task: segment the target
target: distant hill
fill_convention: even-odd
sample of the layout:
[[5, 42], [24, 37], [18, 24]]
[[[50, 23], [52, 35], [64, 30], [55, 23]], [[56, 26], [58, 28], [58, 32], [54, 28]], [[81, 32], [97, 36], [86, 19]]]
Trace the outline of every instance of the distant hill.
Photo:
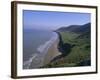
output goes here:
[[88, 24], [80, 25], [73, 25], [66, 27], [62, 27], [56, 30], [56, 31], [61, 32], [73, 32], [81, 35], [79, 35], [79, 36], [75, 38], [79, 39], [83, 39], [83, 38], [88, 40], [89, 42], [90, 40], [91, 34], [90, 36], [91, 30], [91, 23], [86, 23]]
[[90, 32], [91, 23], [86, 23], [88, 24], [80, 25], [73, 25], [66, 27], [62, 27], [58, 29], [56, 30], [60, 32], [68, 31], [78, 33], [83, 33]]

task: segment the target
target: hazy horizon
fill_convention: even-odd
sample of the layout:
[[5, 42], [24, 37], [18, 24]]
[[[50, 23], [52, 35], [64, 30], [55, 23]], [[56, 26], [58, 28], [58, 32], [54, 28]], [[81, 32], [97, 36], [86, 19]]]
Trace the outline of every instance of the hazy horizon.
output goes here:
[[23, 21], [24, 29], [38, 29], [51, 30], [55, 30], [59, 28], [64, 26], [75, 25], [81, 25], [91, 22], [91, 17], [90, 15], [92, 14], [88, 13], [83, 13], [69, 12], [62, 12], [48, 11], [41, 11], [27, 10], [23, 10]]

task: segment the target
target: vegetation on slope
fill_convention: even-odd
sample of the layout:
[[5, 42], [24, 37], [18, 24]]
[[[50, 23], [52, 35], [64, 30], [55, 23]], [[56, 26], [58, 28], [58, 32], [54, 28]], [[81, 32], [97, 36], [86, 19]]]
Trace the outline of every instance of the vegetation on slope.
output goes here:
[[[71, 32], [69, 29], [69, 31], [66, 29], [67, 30], [63, 29], [64, 30], [60, 29], [57, 31], [57, 32], [60, 37], [60, 42], [58, 46], [59, 51], [62, 52], [62, 55], [58, 56], [51, 61], [50, 63], [45, 66], [46, 67], [67, 67], [82, 66], [87, 66], [91, 65], [90, 61], [91, 63], [90, 54], [91, 56], [90, 52], [91, 54], [90, 49], [91, 45], [90, 36], [90, 23], [88, 24], [83, 25], [85, 26], [81, 26], [79, 29], [79, 25], [78, 28], [79, 30], [76, 29], [74, 25], [74, 29], [71, 28]], [[80, 29], [81, 28], [85, 29], [84, 30]], [[80, 31], [81, 30], [83, 31]]]

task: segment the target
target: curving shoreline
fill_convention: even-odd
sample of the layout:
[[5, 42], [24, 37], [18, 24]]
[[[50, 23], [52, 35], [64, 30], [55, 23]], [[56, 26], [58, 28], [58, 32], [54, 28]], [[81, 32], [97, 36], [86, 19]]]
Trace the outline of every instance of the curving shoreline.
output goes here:
[[58, 49], [59, 39], [59, 37], [57, 33], [56, 32], [52, 32], [54, 33], [54, 36], [48, 41], [44, 44], [42, 45], [38, 48], [38, 53], [35, 54], [38, 54], [34, 57], [33, 55], [34, 58], [31, 59], [31, 63], [30, 64], [27, 68], [28, 69], [39, 68], [47, 64], [54, 58], [59, 55], [61, 55], [61, 54]]
[[[62, 54], [63, 53], [59, 52], [58, 48], [59, 40], [59, 36], [52, 44], [49, 48], [47, 54], [45, 56], [44, 61], [44, 65], [48, 64], [49, 63], [56, 57]], [[58, 35], [57, 32], [56, 34]]]

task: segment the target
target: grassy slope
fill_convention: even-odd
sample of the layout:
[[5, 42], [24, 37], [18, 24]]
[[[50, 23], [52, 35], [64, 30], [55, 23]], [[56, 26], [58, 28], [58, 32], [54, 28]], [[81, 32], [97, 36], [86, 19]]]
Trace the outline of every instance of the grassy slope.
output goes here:
[[60, 32], [60, 33], [62, 37], [62, 39], [64, 43], [68, 43], [72, 45], [74, 45], [74, 47], [72, 47], [70, 53], [66, 56], [53, 62], [52, 62], [45, 67], [68, 67], [71, 66], [69, 67], [73, 66], [77, 66], [77, 64], [81, 62], [86, 60], [90, 60], [90, 47], [89, 38], [84, 38], [86, 37], [80, 38], [77, 37], [81, 35], [79, 34], [78, 34], [71, 32]]

